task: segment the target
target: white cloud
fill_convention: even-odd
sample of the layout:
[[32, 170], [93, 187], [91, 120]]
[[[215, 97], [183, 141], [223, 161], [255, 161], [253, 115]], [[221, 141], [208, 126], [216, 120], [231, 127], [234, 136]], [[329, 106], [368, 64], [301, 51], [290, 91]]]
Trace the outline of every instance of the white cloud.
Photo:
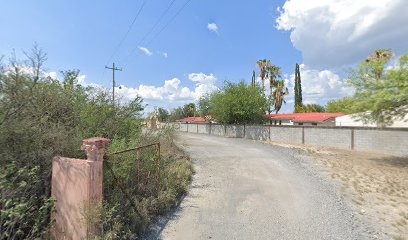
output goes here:
[[188, 75], [188, 78], [196, 84], [194, 92], [192, 93], [195, 99], [196, 100], [208, 93], [214, 92], [218, 89], [215, 84], [216, 80], [217, 80], [215, 76], [213, 74], [207, 75], [201, 72], [199, 73], [192, 73]]
[[[336, 99], [352, 95], [354, 90], [346, 84], [346, 80], [341, 78], [340, 76], [333, 72], [329, 70], [323, 70], [321, 71], [313, 69], [301, 63], [300, 69], [303, 103], [308, 104], [313, 103], [317, 103], [322, 105], [326, 104], [329, 100]], [[285, 79], [285, 85], [289, 88], [290, 94], [287, 99], [288, 103], [294, 103], [294, 73], [289, 76], [290, 77]]]
[[319, 0], [287, 0], [281, 9], [279, 7], [280, 15], [276, 21], [278, 29], [292, 32], [290, 38], [295, 48], [301, 51], [303, 55], [304, 63], [314, 68], [321, 67], [340, 67], [349, 64], [353, 64], [362, 60], [371, 52], [376, 49], [385, 48], [392, 48], [397, 54], [402, 54], [408, 51], [408, 46], [405, 41], [408, 37], [408, 16], [407, 18], [408, 6], [406, 0], [327, 0], [323, 1]]
[[166, 58], [168, 58], [168, 53], [164, 52], [164, 53], [161, 54]]
[[216, 23], [208, 23], [207, 26], [208, 30], [213, 32], [218, 33], [218, 27]]
[[46, 75], [44, 76], [49, 77], [53, 79], [58, 79], [58, 75], [57, 72], [51, 71], [53, 72], [48, 72], [44, 74]]
[[148, 56], [152, 56], [153, 54], [149, 49], [144, 47], [138, 46], [138, 49], [144, 53], [144, 54]]
[[212, 74], [207, 75], [203, 73], [191, 73], [187, 77], [196, 84], [193, 90], [185, 86], [181, 86], [181, 80], [177, 78], [170, 79], [165, 81], [163, 85], [158, 87], [154, 86], [144, 85], [140, 85], [136, 88], [127, 87], [122, 85], [122, 86], [115, 88], [115, 92], [124, 98], [129, 99], [136, 98], [134, 97], [138, 96], [142, 97], [147, 103], [152, 102], [160, 103], [158, 105], [168, 105], [168, 103], [178, 103], [182, 104], [193, 101], [197, 100], [202, 96], [207, 93], [211, 92], [217, 89], [215, 85], [216, 77]]

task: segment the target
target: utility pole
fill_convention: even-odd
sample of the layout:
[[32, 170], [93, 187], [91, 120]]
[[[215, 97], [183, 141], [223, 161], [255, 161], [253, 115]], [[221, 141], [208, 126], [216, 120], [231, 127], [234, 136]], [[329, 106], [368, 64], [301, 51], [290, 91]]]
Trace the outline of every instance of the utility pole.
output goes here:
[[121, 71], [123, 70], [115, 67], [115, 63], [113, 63], [112, 67], [109, 67], [105, 66], [105, 68], [113, 70], [112, 71], [112, 92], [113, 90], [112, 95], [113, 105], [115, 105], [115, 71]]

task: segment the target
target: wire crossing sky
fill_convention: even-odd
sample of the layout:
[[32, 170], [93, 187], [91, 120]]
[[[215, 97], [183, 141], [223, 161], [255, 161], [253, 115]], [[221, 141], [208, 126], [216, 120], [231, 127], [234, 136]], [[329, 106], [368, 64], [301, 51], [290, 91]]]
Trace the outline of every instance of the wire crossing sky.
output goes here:
[[282, 107], [281, 113], [293, 111], [294, 97], [294, 70], [298, 62], [302, 83], [303, 102], [323, 104], [330, 100], [350, 95], [353, 91], [346, 83], [347, 72], [343, 70], [357, 64], [375, 49], [391, 49], [399, 56], [407, 52], [408, 24], [408, 4], [402, 0], [356, 0], [352, 2], [344, 0], [311, 1], [293, 0], [220, 1], [214, 0], [166, 0], [112, 1], [104, 0], [96, 2], [75, 0], [63, 1], [40, 0], [36, 1], [3, 1], [0, 19], [0, 55], [9, 56], [14, 48], [22, 59], [22, 50], [28, 50], [36, 42], [48, 55], [45, 72], [58, 79], [60, 70], [77, 69], [81, 70], [80, 80], [82, 84], [112, 88], [111, 76], [104, 67], [113, 63], [124, 69], [116, 75], [116, 84], [122, 86], [114, 91], [124, 102], [140, 95], [148, 105], [148, 112], [156, 105], [170, 109], [187, 103], [197, 101], [200, 97], [221, 87], [226, 80], [236, 82], [244, 80], [250, 84], [253, 69], [260, 74], [255, 62], [260, 59], [270, 59], [273, 64], [282, 68], [282, 78], [290, 91], [286, 98], [287, 104]]

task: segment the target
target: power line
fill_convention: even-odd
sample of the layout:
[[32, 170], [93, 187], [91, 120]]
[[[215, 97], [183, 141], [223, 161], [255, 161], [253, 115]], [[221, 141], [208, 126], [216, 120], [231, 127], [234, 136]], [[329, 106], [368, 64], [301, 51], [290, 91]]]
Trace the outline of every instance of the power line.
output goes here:
[[133, 26], [140, 15], [144, 7], [147, 2], [147, 0], [144, 0], [142, 4], [136, 14], [128, 28], [127, 32], [125, 34], [119, 43], [116, 47], [114, 51], [110, 57], [109, 58], [107, 62], [109, 62], [115, 55], [118, 51], [129, 34]]
[[185, 3], [172, 18], [168, 21], [166, 25], [161, 29], [160, 30], [146, 45], [148, 45], [153, 42], [162, 31], [167, 28], [170, 24], [181, 12], [191, 1], [192, 0], [187, 0]]
[[153, 32], [164, 17], [171, 8], [173, 4], [174, 4], [176, 0], [172, 0], [167, 7], [162, 13], [158, 19], [153, 26], [141, 39], [137, 44], [135, 48], [133, 48], [127, 56], [125, 60], [125, 64], [129, 59], [129, 58], [133, 52], [135, 52], [137, 48], [141, 45], [146, 38], [147, 37]]
[[[161, 28], [157, 34], [153, 36], [153, 38], [145, 45], [148, 45], [156, 39], [161, 32], [170, 25], [170, 24], [181, 12], [191, 1], [192, 0], [187, 0], [184, 4], [168, 22]], [[138, 44], [129, 54], [130, 57], [132, 53], [136, 51], [136, 50], [147, 35], [149, 35], [152, 30], [147, 34], [146, 34]], [[175, 0], [173, 0], [169, 5], [162, 15], [159, 19], [163, 17], [167, 12], [173, 4]], [[154, 24], [156, 25], [153, 27], [154, 29], [160, 20]], [[125, 65], [128, 65], [126, 64], [128, 61], [128, 57], [125, 61]]]
[[170, 9], [176, 0], [172, 0], [165, 10], [161, 15], [154, 25], [149, 31], [149, 32], [145, 34], [141, 40], [139, 41], [138, 45], [139, 45], [145, 40], [147, 36], [149, 36], [152, 32], [157, 26]]

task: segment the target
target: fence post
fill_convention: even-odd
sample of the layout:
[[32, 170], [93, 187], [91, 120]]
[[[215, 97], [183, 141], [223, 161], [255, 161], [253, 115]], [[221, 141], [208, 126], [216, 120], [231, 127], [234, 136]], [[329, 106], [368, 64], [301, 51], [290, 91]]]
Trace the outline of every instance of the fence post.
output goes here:
[[52, 196], [56, 199], [55, 208], [55, 212], [53, 215], [55, 222], [52, 232], [54, 239], [87, 239], [93, 236], [100, 234], [101, 229], [99, 225], [92, 225], [86, 222], [86, 212], [102, 205], [103, 199], [103, 158], [105, 151], [111, 140], [104, 138], [92, 138], [83, 140], [81, 149], [86, 151], [87, 160], [60, 157], [58, 156], [53, 159], [52, 168]]
[[351, 149], [354, 150], [354, 129], [351, 129]]
[[305, 137], [304, 130], [304, 126], [302, 126], [302, 144], [305, 144]]

